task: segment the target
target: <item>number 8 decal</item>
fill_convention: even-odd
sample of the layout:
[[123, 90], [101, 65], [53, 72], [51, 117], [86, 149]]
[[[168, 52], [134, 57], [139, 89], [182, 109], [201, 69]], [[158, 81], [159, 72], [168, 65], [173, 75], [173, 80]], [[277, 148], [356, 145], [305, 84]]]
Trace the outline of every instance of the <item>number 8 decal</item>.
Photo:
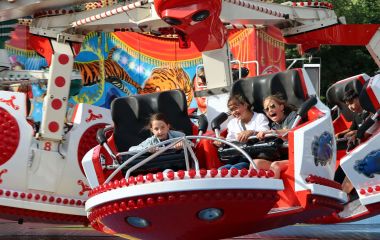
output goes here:
[[44, 146], [44, 150], [47, 151], [51, 151], [51, 142], [45, 142]]

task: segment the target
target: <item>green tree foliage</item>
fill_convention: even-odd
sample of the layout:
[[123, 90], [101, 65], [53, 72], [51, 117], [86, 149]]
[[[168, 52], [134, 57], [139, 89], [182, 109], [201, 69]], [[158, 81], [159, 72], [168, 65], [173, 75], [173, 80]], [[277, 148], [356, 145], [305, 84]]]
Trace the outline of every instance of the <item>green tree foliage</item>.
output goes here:
[[12, 31], [13, 31], [15, 26], [16, 26], [17, 20], [10, 20], [6, 21], [0, 22], [0, 49], [4, 49], [5, 41], [9, 40], [10, 39], [10, 35]]
[[[371, 76], [378, 70], [378, 67], [365, 47], [329, 46], [322, 46], [318, 54], [322, 59], [322, 82], [321, 80], [322, 93], [325, 92], [330, 85], [339, 80], [362, 73], [366, 73]], [[380, 0], [338, 0], [333, 2], [335, 11], [338, 17], [345, 16], [346, 20], [348, 24], [361, 24], [380, 23]]]
[[[366, 73], [371, 76], [378, 70], [378, 67], [364, 46], [321, 46], [320, 50], [314, 56], [322, 58], [321, 79], [321, 95], [326, 92], [328, 87], [335, 82], [357, 74]], [[380, 0], [330, 0], [329, 2], [333, 3], [335, 11], [338, 17], [344, 16], [346, 20], [347, 24], [380, 24]], [[296, 52], [294, 46], [289, 46], [287, 50], [287, 57], [290, 58], [300, 57]], [[278, 3], [287, 2], [281, 0], [275, 0], [274, 2]]]
[[368, 23], [375, 23], [380, 24], [380, 13], [379, 15], [380, 7], [380, 0], [334, 0], [336, 1], [331, 1], [334, 5], [334, 10], [338, 16], [345, 16], [348, 23], [355, 23], [359, 24]]

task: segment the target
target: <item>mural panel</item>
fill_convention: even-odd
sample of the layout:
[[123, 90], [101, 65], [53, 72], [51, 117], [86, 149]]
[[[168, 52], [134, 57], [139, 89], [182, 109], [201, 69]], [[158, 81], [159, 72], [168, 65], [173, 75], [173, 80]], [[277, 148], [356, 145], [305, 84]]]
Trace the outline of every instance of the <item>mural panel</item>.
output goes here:
[[[179, 47], [179, 43], [174, 36], [157, 37], [152, 35], [129, 32], [115, 32], [113, 33], [91, 33], [87, 35], [79, 53], [76, 57], [73, 69], [77, 72], [78, 79], [72, 81], [71, 96], [69, 100], [69, 120], [71, 111], [77, 103], [85, 103], [108, 108], [114, 98], [136, 94], [142, 94], [173, 89], [180, 89], [185, 92], [189, 108], [200, 108], [200, 113], [208, 110], [204, 103], [204, 99], [194, 99], [194, 91], [200, 90], [205, 83], [204, 72], [199, 67], [202, 63], [201, 55], [193, 45], [185, 49]], [[272, 71], [283, 70], [284, 66], [281, 65], [283, 56], [283, 45], [278, 45], [278, 40], [274, 41], [277, 37], [271, 33], [262, 34], [260, 29], [248, 29], [231, 31], [229, 38], [229, 45], [231, 50], [232, 58], [241, 62], [232, 68], [245, 67], [249, 70], [249, 77], [257, 74], [256, 67], [261, 71], [269, 65], [275, 65]], [[19, 25], [12, 34], [12, 38], [5, 44], [13, 63], [23, 69], [38, 70], [47, 68], [47, 61], [34, 52], [28, 43], [27, 26]], [[28, 89], [32, 107], [30, 117], [37, 122], [41, 120], [42, 113], [41, 109], [46, 87], [43, 82], [33, 83]], [[273, 49], [264, 52], [259, 49], [265, 43], [265, 49]]]

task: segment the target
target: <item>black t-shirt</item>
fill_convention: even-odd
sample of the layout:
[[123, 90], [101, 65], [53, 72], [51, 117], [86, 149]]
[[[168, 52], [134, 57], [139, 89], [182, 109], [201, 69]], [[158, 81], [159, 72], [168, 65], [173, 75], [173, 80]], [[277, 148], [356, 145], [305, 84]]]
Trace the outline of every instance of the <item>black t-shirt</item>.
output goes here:
[[358, 130], [358, 129], [364, 122], [370, 114], [370, 113], [364, 110], [362, 113], [356, 113], [354, 114], [354, 118], [350, 127], [350, 130]]

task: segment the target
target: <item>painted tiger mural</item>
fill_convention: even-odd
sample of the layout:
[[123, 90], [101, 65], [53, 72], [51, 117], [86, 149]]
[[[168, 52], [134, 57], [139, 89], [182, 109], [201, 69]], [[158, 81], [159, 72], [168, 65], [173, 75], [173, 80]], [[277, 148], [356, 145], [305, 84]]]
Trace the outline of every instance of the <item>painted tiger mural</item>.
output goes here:
[[151, 74], [145, 82], [144, 88], [137, 92], [140, 94], [143, 94], [163, 91], [176, 89], [180, 89], [185, 92], [187, 99], [187, 105], [189, 106], [193, 98], [193, 90], [191, 86], [190, 78], [182, 68], [156, 68], [152, 70]]
[[[112, 84], [121, 90], [126, 94], [131, 95], [130, 91], [128, 89], [121, 81], [125, 81], [137, 89], [137, 91], [141, 90], [141, 86], [132, 79], [129, 75], [117, 62], [112, 59], [112, 56], [116, 48], [112, 48], [108, 53], [107, 59], [103, 60], [104, 68], [105, 81]], [[73, 70], [78, 70], [81, 74], [83, 82], [82, 83], [83, 86], [87, 86], [99, 83], [102, 80], [100, 79], [101, 73], [101, 61], [98, 60], [84, 63], [80, 62], [74, 62]]]

